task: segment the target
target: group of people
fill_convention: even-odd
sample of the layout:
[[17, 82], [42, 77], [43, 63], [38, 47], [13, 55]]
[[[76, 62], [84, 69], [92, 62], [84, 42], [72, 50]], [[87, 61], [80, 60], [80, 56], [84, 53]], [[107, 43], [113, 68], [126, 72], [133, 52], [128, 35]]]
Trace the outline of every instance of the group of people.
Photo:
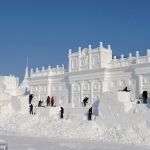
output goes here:
[[47, 100], [47, 106], [50, 106], [50, 101], [51, 103], [52, 108], [54, 105], [54, 97], [52, 95], [51, 100], [49, 96], [48, 95]]
[[[34, 96], [35, 95], [31, 94], [29, 96], [29, 102], [30, 106], [29, 104], [30, 109], [29, 113], [30, 111], [30, 114], [34, 115], [33, 114], [35, 115], [35, 111], [33, 113], [33, 104], [31, 103]], [[51, 103], [52, 108], [54, 105], [54, 98], [52, 95], [51, 100], [49, 96], [48, 95], [47, 99], [46, 104], [47, 102], [47, 106], [50, 106], [50, 101]], [[64, 110], [64, 108], [63, 107], [59, 107], [61, 108], [60, 113], [61, 113], [60, 117], [63, 118]], [[42, 105], [43, 101], [41, 99], [38, 103], [38, 107], [46, 107]], [[37, 106], [36, 104], [35, 106], [35, 110], [36, 110]]]

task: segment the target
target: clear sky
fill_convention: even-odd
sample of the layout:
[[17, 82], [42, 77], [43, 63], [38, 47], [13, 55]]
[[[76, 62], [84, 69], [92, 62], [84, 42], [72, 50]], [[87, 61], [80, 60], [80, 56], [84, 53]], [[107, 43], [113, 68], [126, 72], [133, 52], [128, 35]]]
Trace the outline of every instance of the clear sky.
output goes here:
[[105, 48], [110, 44], [114, 55], [120, 56], [122, 54], [127, 55], [131, 52], [134, 57], [136, 51], [140, 51], [140, 55], [146, 55], [146, 51], [150, 46], [150, 0], [0, 0], [0, 75], [8, 75], [12, 74], [19, 77], [21, 82], [24, 77], [26, 62], [26, 58], [29, 57], [29, 73], [31, 68], [35, 69], [37, 66], [40, 70], [44, 66], [46, 69], [49, 64], [53, 67], [64, 64], [66, 68], [68, 64], [68, 52], [71, 47], [73, 53], [77, 51], [79, 46], [82, 48], [88, 47], [89, 43], [94, 48], [98, 47], [101, 40]]

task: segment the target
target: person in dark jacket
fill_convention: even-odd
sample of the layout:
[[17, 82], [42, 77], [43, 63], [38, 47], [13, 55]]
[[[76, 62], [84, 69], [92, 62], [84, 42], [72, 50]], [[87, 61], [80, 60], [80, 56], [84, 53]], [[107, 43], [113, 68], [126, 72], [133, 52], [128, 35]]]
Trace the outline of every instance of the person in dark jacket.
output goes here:
[[47, 100], [47, 106], [50, 106], [50, 97], [48, 95]]
[[64, 108], [63, 107], [60, 107], [61, 109], [60, 113], [61, 111], [61, 118], [63, 118]]
[[33, 98], [33, 94], [30, 94], [29, 97], [29, 103], [30, 105]]
[[130, 92], [132, 90], [128, 90], [126, 86], [125, 89], [122, 91]]
[[88, 119], [91, 120], [92, 110], [92, 106], [89, 110]]
[[88, 103], [88, 99], [90, 98], [86, 97], [85, 97], [84, 101], [83, 99], [84, 107], [86, 107], [86, 103]]
[[143, 91], [143, 95], [142, 93], [143, 99], [143, 104], [146, 104], [147, 102], [147, 97], [148, 99], [147, 93], [148, 95], [147, 91]]
[[38, 104], [38, 107], [42, 107], [42, 103], [44, 102], [40, 100]]
[[33, 105], [32, 104], [28, 107], [30, 107], [30, 114], [34, 115], [33, 114]]
[[53, 96], [52, 95], [51, 101], [51, 105], [53, 108], [54, 100]]

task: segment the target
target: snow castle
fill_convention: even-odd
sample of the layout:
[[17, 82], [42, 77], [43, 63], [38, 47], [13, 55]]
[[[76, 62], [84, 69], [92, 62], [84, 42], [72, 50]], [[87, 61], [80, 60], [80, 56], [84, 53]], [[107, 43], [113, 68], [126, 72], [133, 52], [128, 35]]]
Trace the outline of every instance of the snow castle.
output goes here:
[[146, 56], [139, 56], [139, 52], [137, 50], [134, 57], [130, 52], [128, 58], [124, 58], [122, 54], [120, 59], [117, 59], [115, 55], [112, 59], [112, 53], [111, 46], [108, 44], [108, 48], [104, 48], [101, 41], [99, 47], [92, 49], [91, 45], [87, 48], [82, 49], [82, 51], [80, 46], [78, 52], [72, 53], [70, 48], [69, 50], [68, 59], [69, 64], [66, 70], [63, 64], [60, 68], [57, 64], [56, 68], [52, 68], [49, 66], [45, 69], [43, 66], [41, 72], [37, 67], [35, 72], [31, 69], [30, 77], [26, 77], [27, 83], [30, 88], [30, 93], [34, 94], [37, 100], [46, 100], [47, 96], [54, 96], [56, 105], [76, 107], [81, 107], [83, 99], [88, 95], [91, 106], [97, 105], [97, 101], [100, 97], [102, 93], [110, 91], [114, 91], [115, 92], [121, 89], [123, 89], [127, 86], [131, 90], [130, 94], [131, 100], [133, 100], [141, 95], [143, 91], [148, 91], [150, 88], [150, 51], [148, 48]]

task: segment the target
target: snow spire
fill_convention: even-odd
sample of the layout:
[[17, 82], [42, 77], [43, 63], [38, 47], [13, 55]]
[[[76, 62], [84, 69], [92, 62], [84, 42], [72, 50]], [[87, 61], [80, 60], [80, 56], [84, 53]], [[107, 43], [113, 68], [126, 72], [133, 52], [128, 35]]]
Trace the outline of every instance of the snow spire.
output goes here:
[[28, 58], [27, 56], [27, 61], [25, 73], [24, 79], [28, 78]]

